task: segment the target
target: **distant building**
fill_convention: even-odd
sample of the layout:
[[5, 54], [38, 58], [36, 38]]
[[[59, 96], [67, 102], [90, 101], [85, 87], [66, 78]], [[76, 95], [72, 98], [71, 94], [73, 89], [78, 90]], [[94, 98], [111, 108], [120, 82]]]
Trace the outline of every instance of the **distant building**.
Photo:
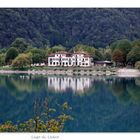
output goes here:
[[109, 61], [93, 61], [95, 67], [96, 66], [104, 66], [104, 67], [108, 66], [112, 66], [113, 64], [113, 62]]
[[63, 51], [64, 52], [59, 52], [52, 54], [49, 55], [48, 60], [48, 66], [70, 66], [68, 67], [72, 66], [87, 67], [91, 66], [92, 64], [92, 59], [90, 55], [84, 52], [79, 52], [71, 53]]

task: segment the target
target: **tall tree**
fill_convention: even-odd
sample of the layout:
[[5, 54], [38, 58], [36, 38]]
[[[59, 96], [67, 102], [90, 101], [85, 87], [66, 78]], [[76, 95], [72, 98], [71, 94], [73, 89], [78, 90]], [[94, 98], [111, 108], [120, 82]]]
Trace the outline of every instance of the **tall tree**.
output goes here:
[[7, 64], [11, 64], [13, 59], [14, 59], [18, 56], [18, 52], [17, 48], [12, 47], [8, 49], [6, 53], [5, 60], [5, 61]]
[[14, 42], [12, 42], [11, 47], [14, 47], [18, 49], [19, 53], [22, 53], [27, 50], [30, 45], [31, 44], [27, 43], [27, 41], [23, 38], [16, 38]]
[[51, 48], [51, 52], [54, 53], [60, 51], [65, 51], [67, 49], [65, 47], [59, 44], [60, 45], [56, 45]]
[[0, 54], [0, 66], [6, 65], [5, 64], [5, 54]]
[[133, 65], [138, 61], [140, 61], [140, 46], [137, 46], [133, 47], [131, 51], [128, 53], [127, 58], [127, 62]]
[[73, 48], [72, 47], [71, 51], [77, 51], [75, 52], [79, 51], [83, 51], [89, 53], [93, 58], [95, 55], [95, 53], [96, 49], [92, 46], [87, 45], [83, 44], [78, 44]]
[[35, 63], [40, 63], [45, 62], [47, 58], [46, 59], [46, 55], [44, 49], [32, 48], [34, 49], [29, 50], [29, 51], [32, 55], [31, 54], [32, 58], [32, 62]]
[[119, 40], [114, 43], [115, 44], [110, 47], [113, 47], [112, 50], [114, 54], [114, 51], [118, 50], [122, 52], [121, 54], [124, 56], [122, 56], [123, 58], [123, 64], [126, 65], [127, 59], [127, 55], [130, 51], [132, 49], [132, 45], [130, 41], [126, 39], [121, 39], [123, 40]]
[[104, 55], [104, 60], [112, 61], [111, 60], [112, 52], [110, 47], [106, 47], [103, 55]]
[[93, 57], [94, 60], [100, 61], [104, 59], [103, 54], [97, 49], [96, 49], [94, 54]]
[[122, 51], [118, 49], [115, 49], [113, 52], [112, 56], [112, 60], [117, 64], [115, 65], [122, 65], [123, 64], [124, 66], [125, 59], [124, 55]]

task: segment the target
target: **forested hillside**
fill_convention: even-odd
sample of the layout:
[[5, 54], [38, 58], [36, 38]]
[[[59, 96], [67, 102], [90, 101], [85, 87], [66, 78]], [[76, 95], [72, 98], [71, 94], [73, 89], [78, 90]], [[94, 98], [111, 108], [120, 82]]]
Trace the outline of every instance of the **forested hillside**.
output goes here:
[[58, 8], [60, 9], [0, 9], [0, 47], [9, 47], [12, 42], [18, 37], [24, 38], [30, 42], [33, 46], [38, 47], [42, 47], [46, 45], [51, 46], [58, 45], [56, 44], [61, 44], [66, 47], [70, 48], [79, 43], [84, 44], [91, 45], [97, 47], [105, 47], [109, 44], [116, 40], [121, 39], [128, 38], [126, 39], [132, 40], [140, 38], [140, 9], [64, 9]]

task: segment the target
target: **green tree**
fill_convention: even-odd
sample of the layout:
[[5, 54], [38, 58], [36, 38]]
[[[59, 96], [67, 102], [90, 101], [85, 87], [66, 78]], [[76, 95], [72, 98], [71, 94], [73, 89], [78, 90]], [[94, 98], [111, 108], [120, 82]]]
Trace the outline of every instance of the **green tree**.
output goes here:
[[132, 43], [133, 48], [135, 46], [140, 46], [140, 39], [136, 39], [138, 40], [134, 40]]
[[116, 49], [119, 42], [119, 41], [120, 40], [116, 41], [112, 43], [111, 42], [110, 48], [112, 52]]
[[66, 49], [64, 46], [60, 45], [55, 45], [57, 46], [53, 46], [51, 49], [51, 53], [54, 53], [60, 51], [65, 51]]
[[13, 60], [12, 65], [12, 67], [18, 69], [22, 69], [29, 68], [31, 66], [32, 58], [31, 60], [31, 55], [29, 54], [20, 54]]
[[24, 38], [16, 38], [14, 42], [12, 42], [11, 47], [14, 47], [18, 49], [19, 53], [22, 53], [28, 49], [31, 45], [28, 43], [27, 42]]
[[97, 49], [96, 48], [94, 55], [93, 54], [93, 59], [99, 61], [103, 60], [103, 58], [104, 58], [102, 53]]
[[120, 50], [122, 52], [123, 58], [123, 64], [126, 65], [127, 59], [127, 55], [130, 51], [132, 48], [132, 44], [129, 40], [125, 39], [121, 39], [123, 40], [119, 40], [115, 42], [111, 45], [112, 52], [117, 51], [115, 50]]
[[5, 64], [5, 54], [0, 54], [0, 66], [4, 66]]
[[126, 39], [123, 39], [119, 41], [117, 47], [117, 49], [120, 49], [123, 53], [125, 57], [126, 57], [126, 56], [132, 48], [132, 45], [130, 41]]
[[72, 50], [76, 52], [80, 51], [84, 51], [92, 55], [96, 54], [95, 53], [95, 48], [92, 46], [90, 46], [82, 44], [77, 44]]
[[128, 52], [127, 58], [127, 62], [133, 65], [138, 61], [140, 61], [140, 46], [137, 46], [133, 47], [129, 53]]
[[32, 55], [32, 63], [41, 63], [46, 61], [47, 60], [45, 51], [43, 50], [45, 49], [32, 48], [34, 49], [31, 49], [27, 52], [30, 52]]
[[140, 69], [140, 61], [137, 61], [135, 64], [135, 68], [138, 69]]
[[5, 62], [8, 64], [11, 64], [12, 63], [12, 59], [13, 60], [18, 56], [18, 52], [17, 48], [11, 47], [7, 50], [5, 58]]
[[104, 60], [112, 61], [111, 60], [112, 52], [110, 47], [106, 47], [103, 55], [104, 55]]

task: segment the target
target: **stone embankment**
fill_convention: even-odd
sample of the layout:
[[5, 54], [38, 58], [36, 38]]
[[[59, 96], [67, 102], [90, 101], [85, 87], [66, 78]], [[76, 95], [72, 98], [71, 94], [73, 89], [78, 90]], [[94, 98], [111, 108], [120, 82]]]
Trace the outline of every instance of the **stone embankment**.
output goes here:
[[107, 70], [102, 70], [86, 69], [52, 69], [52, 70], [50, 69], [48, 70], [29, 70], [25, 71], [13, 70], [0, 70], [0, 73], [3, 74], [35, 74], [50, 75], [116, 75], [116, 71], [114, 69], [113, 71]]

